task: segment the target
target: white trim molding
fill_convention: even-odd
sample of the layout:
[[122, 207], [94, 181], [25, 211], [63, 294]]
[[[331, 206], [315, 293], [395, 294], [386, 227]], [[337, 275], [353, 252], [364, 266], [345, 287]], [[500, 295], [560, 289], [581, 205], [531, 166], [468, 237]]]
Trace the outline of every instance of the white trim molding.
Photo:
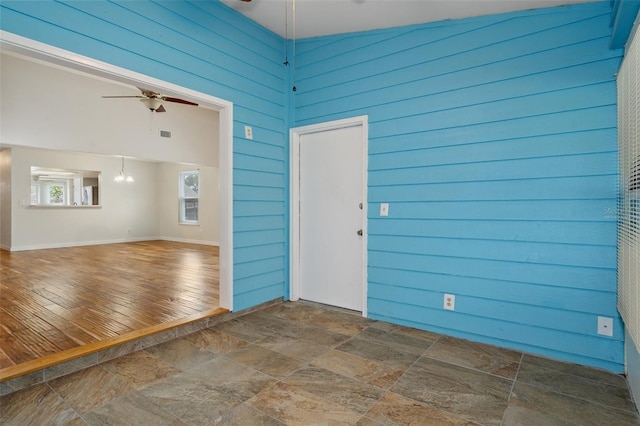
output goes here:
[[289, 299], [293, 301], [298, 300], [300, 296], [300, 187], [300, 136], [351, 127], [362, 127], [363, 147], [363, 162], [362, 166], [363, 174], [363, 213], [364, 217], [363, 228], [363, 281], [362, 285], [363, 299], [362, 316], [367, 317], [367, 300], [368, 280], [367, 276], [368, 256], [367, 250], [368, 242], [367, 236], [368, 212], [367, 204], [368, 166], [368, 115], [309, 125], [290, 129], [290, 278]]
[[233, 104], [229, 101], [122, 68], [8, 32], [0, 30], [0, 51], [14, 53], [69, 69], [86, 73], [113, 81], [135, 86], [142, 86], [149, 89], [197, 103], [202, 107], [214, 110], [219, 113], [219, 137], [220, 225], [220, 306], [233, 311], [233, 209], [232, 200], [233, 182]]

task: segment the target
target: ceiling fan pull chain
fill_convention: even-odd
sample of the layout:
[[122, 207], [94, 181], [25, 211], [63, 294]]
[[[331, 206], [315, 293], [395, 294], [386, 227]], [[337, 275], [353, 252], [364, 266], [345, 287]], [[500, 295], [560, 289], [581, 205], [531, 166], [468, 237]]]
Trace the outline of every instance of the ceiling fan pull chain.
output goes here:
[[297, 91], [296, 82], [296, 0], [292, 0], [292, 9], [293, 17], [292, 15], [293, 23], [292, 21], [293, 27], [293, 85], [292, 89], [294, 93]]
[[288, 0], [285, 0], [284, 4], [285, 14], [285, 60], [283, 64], [286, 66], [290, 65], [289, 64], [288, 57]]

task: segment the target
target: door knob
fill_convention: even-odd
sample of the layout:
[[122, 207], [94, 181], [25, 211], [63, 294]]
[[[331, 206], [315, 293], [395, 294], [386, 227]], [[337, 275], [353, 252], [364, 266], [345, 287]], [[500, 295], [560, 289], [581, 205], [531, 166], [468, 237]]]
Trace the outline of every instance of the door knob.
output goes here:
[[357, 231], [357, 235], [362, 236], [363, 236], [363, 231], [364, 230], [360, 229]]

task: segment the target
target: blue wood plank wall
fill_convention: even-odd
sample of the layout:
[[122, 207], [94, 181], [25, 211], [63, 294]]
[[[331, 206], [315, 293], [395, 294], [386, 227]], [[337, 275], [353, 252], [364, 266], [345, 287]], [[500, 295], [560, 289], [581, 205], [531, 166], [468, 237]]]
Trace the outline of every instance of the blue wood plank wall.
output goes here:
[[[283, 66], [284, 40], [218, 2], [190, 1], [129, 1], [123, 2], [101, 1], [66, 2], [50, 1], [3, 1], [0, 5], [0, 26], [4, 30], [234, 102], [234, 310], [240, 310], [284, 295], [287, 256], [286, 251], [286, 153], [285, 137], [288, 133], [288, 84]], [[254, 141], [244, 139], [244, 124], [253, 125]]]
[[[289, 76], [282, 69], [283, 40], [217, 2], [160, 1], [106, 2], [3, 1], [0, 5], [1, 29], [232, 101], [234, 105], [234, 308], [238, 310], [285, 295], [287, 263], [287, 150], [285, 141], [288, 127], [369, 114], [369, 316], [621, 372], [623, 367], [623, 328], [616, 310], [616, 105], [614, 76], [623, 52], [609, 49], [610, 2], [604, 2], [298, 41], [296, 95], [291, 96]], [[598, 315], [614, 318], [614, 338], [597, 336], [596, 323]], [[456, 312], [442, 310], [444, 292], [456, 294]], [[390, 202], [390, 217], [380, 218], [375, 215], [378, 202]], [[254, 126], [254, 141], [243, 139], [245, 123]]]
[[[623, 326], [616, 309], [616, 181], [617, 167], [615, 74], [623, 51], [609, 49], [610, 1], [298, 41], [295, 122], [298, 126], [365, 114], [369, 114], [369, 187], [368, 306], [370, 317], [622, 372], [623, 368]], [[614, 318], [614, 337], [597, 335], [597, 316]], [[455, 312], [442, 310], [444, 292], [456, 295]], [[389, 217], [377, 217], [380, 202], [390, 202]]]

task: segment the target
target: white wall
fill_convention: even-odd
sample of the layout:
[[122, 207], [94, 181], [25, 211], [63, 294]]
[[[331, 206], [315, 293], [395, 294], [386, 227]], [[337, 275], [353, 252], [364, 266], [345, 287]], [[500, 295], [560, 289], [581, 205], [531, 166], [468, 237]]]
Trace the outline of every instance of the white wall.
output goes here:
[[[164, 239], [187, 242], [204, 242], [219, 245], [219, 232], [217, 224], [219, 220], [218, 171], [216, 167], [199, 166], [171, 163], [158, 163], [158, 220], [159, 232]], [[188, 225], [179, 223], [179, 201], [178, 196], [179, 172], [184, 171], [194, 170], [199, 169], [199, 180], [200, 184], [199, 195], [199, 225]]]
[[11, 161], [11, 150], [0, 150], [0, 248], [7, 250], [9, 250], [11, 246]]
[[[0, 84], [2, 91], [0, 102], [0, 144], [13, 145], [127, 156], [156, 161], [181, 162], [211, 166], [218, 166], [218, 113], [204, 108], [165, 102], [166, 113], [152, 113], [136, 99], [103, 99], [102, 95], [140, 95], [135, 87], [126, 86], [76, 72], [72, 72], [13, 56], [2, 54], [0, 58]], [[172, 134], [171, 139], [159, 137], [159, 130], [169, 130]]]
[[[157, 238], [157, 163], [133, 160], [126, 160], [126, 171], [135, 177], [135, 183], [115, 183], [113, 177], [121, 168], [121, 158], [89, 154], [70, 153], [21, 147], [13, 147], [12, 152], [12, 165], [11, 169], [12, 187], [12, 235], [11, 250], [17, 250], [115, 242]], [[49, 208], [33, 207], [29, 205], [30, 183], [30, 166], [92, 170], [101, 172], [100, 193], [101, 207], [97, 208], [76, 207], [62, 208]]]
[[[11, 207], [9, 235], [14, 237], [6, 242], [7, 249], [20, 250], [155, 239], [159, 239], [215, 245], [219, 244], [218, 214], [219, 208], [218, 185], [218, 170], [214, 167], [144, 161], [125, 159], [125, 171], [136, 179], [133, 183], [117, 183], [112, 179], [122, 166], [120, 157], [76, 153], [21, 147], [13, 147], [10, 152], [11, 157], [9, 203]], [[53, 207], [34, 207], [29, 205], [31, 166], [100, 171], [100, 207]], [[201, 195], [199, 217], [200, 225], [180, 225], [178, 218], [178, 175], [180, 171], [196, 169], [200, 169]], [[10, 150], [4, 150], [1, 158], [5, 158]], [[4, 211], [1, 223], [5, 222]], [[2, 176], [3, 187], [6, 179]]]

